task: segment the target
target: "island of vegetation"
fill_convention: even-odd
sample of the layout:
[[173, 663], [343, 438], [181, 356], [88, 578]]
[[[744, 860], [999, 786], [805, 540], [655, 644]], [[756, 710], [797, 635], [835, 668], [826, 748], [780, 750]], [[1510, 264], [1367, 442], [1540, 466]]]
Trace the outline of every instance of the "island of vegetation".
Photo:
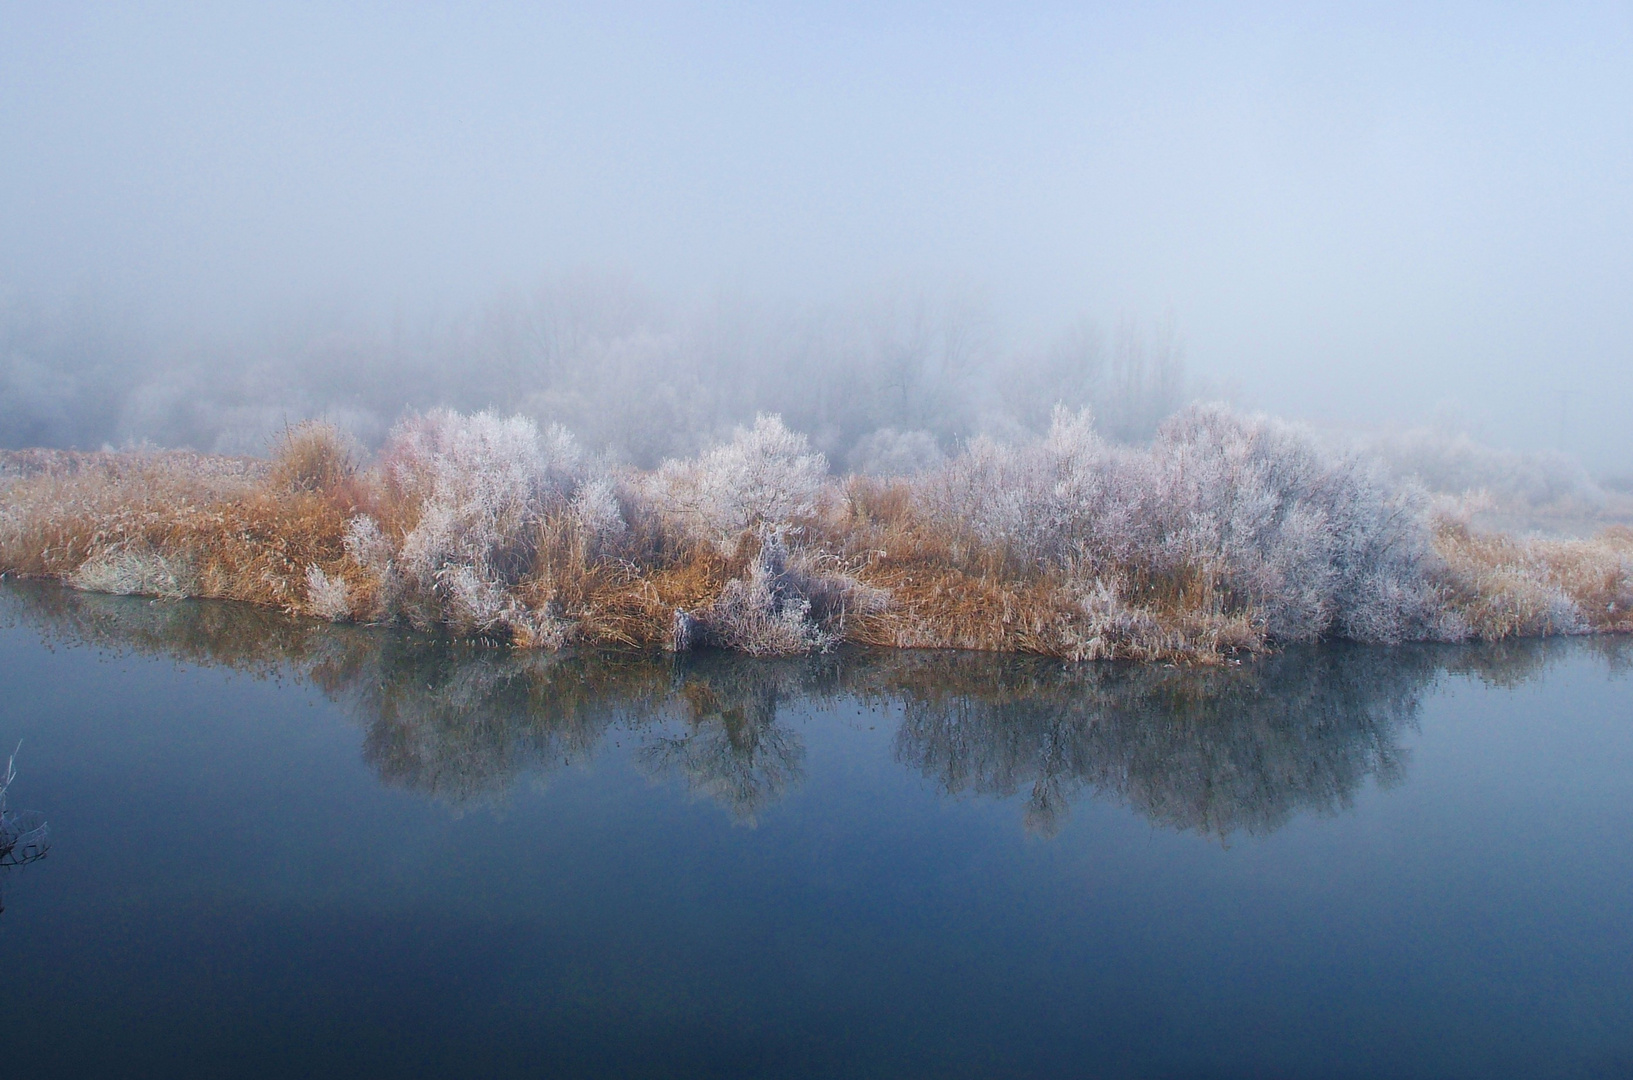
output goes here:
[[1633, 631], [1633, 531], [1614, 525], [1589, 538], [1535, 538], [1482, 530], [1365, 451], [1337, 449], [1300, 427], [1218, 406], [1192, 406], [1167, 419], [1149, 445], [1123, 445], [1097, 435], [1089, 410], [1058, 410], [1046, 435], [1014, 444], [976, 437], [956, 454], [907, 477], [834, 476], [806, 439], [769, 414], [706, 452], [641, 471], [588, 455], [566, 430], [521, 417], [437, 410], [405, 416], [370, 461], [338, 428], [316, 420], [288, 429], [268, 461], [176, 451], [10, 452], [0, 485], [0, 572], [110, 593], [231, 599], [335, 621], [394, 622], [537, 649], [612, 646], [683, 651], [706, 646], [768, 656], [822, 651], [841, 644], [1037, 653], [1058, 658], [1214, 663], [1288, 643], [1332, 639], [1387, 643]]

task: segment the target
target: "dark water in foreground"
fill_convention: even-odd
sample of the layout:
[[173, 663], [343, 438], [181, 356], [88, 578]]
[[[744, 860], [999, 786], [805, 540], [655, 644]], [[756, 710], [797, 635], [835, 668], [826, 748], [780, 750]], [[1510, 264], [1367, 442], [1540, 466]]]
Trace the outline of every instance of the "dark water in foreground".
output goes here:
[[46, 812], [55, 842], [49, 858], [0, 877], [0, 1077], [103, 1076], [1633, 1076], [1633, 686], [1630, 642], [1600, 639], [1478, 648], [1319, 648], [1206, 672], [938, 654], [849, 654], [798, 662], [598, 656], [570, 660], [456, 646], [381, 631], [323, 627], [222, 605], [154, 603], [0, 584], [0, 741], [24, 740], [12, 805]]

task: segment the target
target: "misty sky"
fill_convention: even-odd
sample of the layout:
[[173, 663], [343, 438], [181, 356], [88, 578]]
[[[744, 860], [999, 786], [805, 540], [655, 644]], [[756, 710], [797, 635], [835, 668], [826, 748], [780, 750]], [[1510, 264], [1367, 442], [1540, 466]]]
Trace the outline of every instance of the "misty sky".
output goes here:
[[1120, 5], [592, 5], [100, 6], [0, 2], [0, 293], [42, 304], [91, 299], [166, 325], [220, 333], [319, 305], [449, 310], [577, 270], [624, 275], [681, 304], [728, 296], [817, 304], [903, 288], [980, 304], [1006, 338], [1045, 337], [1076, 318], [1174, 320], [1194, 371], [1253, 407], [1332, 423], [1413, 422], [1455, 416], [1491, 440], [1522, 447], [1564, 446], [1608, 472], [1633, 465], [1633, 7]]

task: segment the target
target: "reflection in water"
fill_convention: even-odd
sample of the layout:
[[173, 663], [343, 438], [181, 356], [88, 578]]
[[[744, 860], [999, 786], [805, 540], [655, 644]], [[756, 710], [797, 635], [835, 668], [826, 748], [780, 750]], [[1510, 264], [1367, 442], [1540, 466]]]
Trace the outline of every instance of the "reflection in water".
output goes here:
[[364, 756], [385, 781], [459, 802], [501, 791], [521, 772], [589, 758], [614, 723], [642, 726], [659, 713], [668, 695], [667, 673], [656, 667], [620, 663], [617, 657], [593, 656], [576, 660], [550, 654], [465, 646], [390, 633], [365, 634], [342, 654], [311, 670], [315, 682], [365, 724]]
[[1046, 835], [1059, 828], [1074, 798], [1093, 791], [1121, 800], [1158, 825], [1216, 835], [1267, 833], [1301, 812], [1332, 813], [1346, 807], [1369, 776], [1387, 786], [1405, 776], [1402, 734], [1413, 726], [1421, 698], [1444, 671], [1509, 685], [1530, 677], [1573, 648], [1595, 648], [1612, 666], [1628, 666], [1625, 639], [1519, 641], [1491, 647], [1313, 647], [1215, 669], [1080, 663], [1002, 655], [870, 651], [774, 662], [733, 655], [555, 654], [488, 648], [383, 630], [291, 619], [257, 608], [205, 601], [168, 603], [86, 594], [39, 583], [0, 586], [0, 611], [51, 636], [266, 675], [294, 672], [342, 703], [365, 728], [364, 755], [383, 780], [455, 802], [500, 794], [523, 772], [544, 772], [593, 755], [613, 726], [639, 743], [634, 760], [653, 775], [673, 775], [748, 823], [801, 782], [805, 745], [783, 718], [788, 705], [849, 699], [900, 713], [895, 755], [954, 794], [1025, 795], [1025, 822]]
[[722, 654], [681, 669], [675, 698], [685, 706], [685, 730], [677, 735], [659, 733], [638, 752], [637, 758], [652, 774], [679, 774], [694, 792], [713, 798], [741, 821], [752, 823], [760, 810], [772, 804], [802, 779], [803, 743], [796, 732], [777, 721], [780, 702], [800, 697], [800, 677], [811, 670], [802, 663], [766, 662], [756, 665]]
[[948, 790], [1008, 795], [1024, 790], [1027, 825], [1047, 835], [1057, 830], [1075, 793], [1091, 788], [1119, 797], [1156, 824], [1223, 835], [1239, 830], [1268, 833], [1297, 812], [1340, 810], [1369, 775], [1387, 786], [1404, 777], [1405, 757], [1398, 734], [1413, 722], [1421, 695], [1438, 670], [1427, 651], [1346, 648], [1303, 649], [1262, 659], [1249, 666], [1184, 670], [1149, 666], [1051, 666], [1029, 673], [1021, 664], [968, 673], [963, 663], [930, 662], [905, 695], [905, 715], [897, 736], [897, 756], [940, 780]]

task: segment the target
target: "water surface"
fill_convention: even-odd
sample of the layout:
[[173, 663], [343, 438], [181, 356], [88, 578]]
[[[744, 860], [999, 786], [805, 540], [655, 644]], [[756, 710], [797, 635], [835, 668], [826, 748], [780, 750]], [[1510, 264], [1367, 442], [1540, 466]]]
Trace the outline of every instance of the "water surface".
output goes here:
[[510, 653], [377, 629], [325, 626], [225, 604], [156, 602], [0, 584], [0, 741], [23, 740], [12, 805], [46, 812], [54, 841], [48, 859], [0, 876], [0, 998], [5, 1076], [1127, 1076], [1131, 1077], [1630, 1076], [1633, 1065], [1633, 650], [1611, 638], [1489, 647], [1311, 648], [1208, 671], [953, 654], [850, 652], [806, 660]]

